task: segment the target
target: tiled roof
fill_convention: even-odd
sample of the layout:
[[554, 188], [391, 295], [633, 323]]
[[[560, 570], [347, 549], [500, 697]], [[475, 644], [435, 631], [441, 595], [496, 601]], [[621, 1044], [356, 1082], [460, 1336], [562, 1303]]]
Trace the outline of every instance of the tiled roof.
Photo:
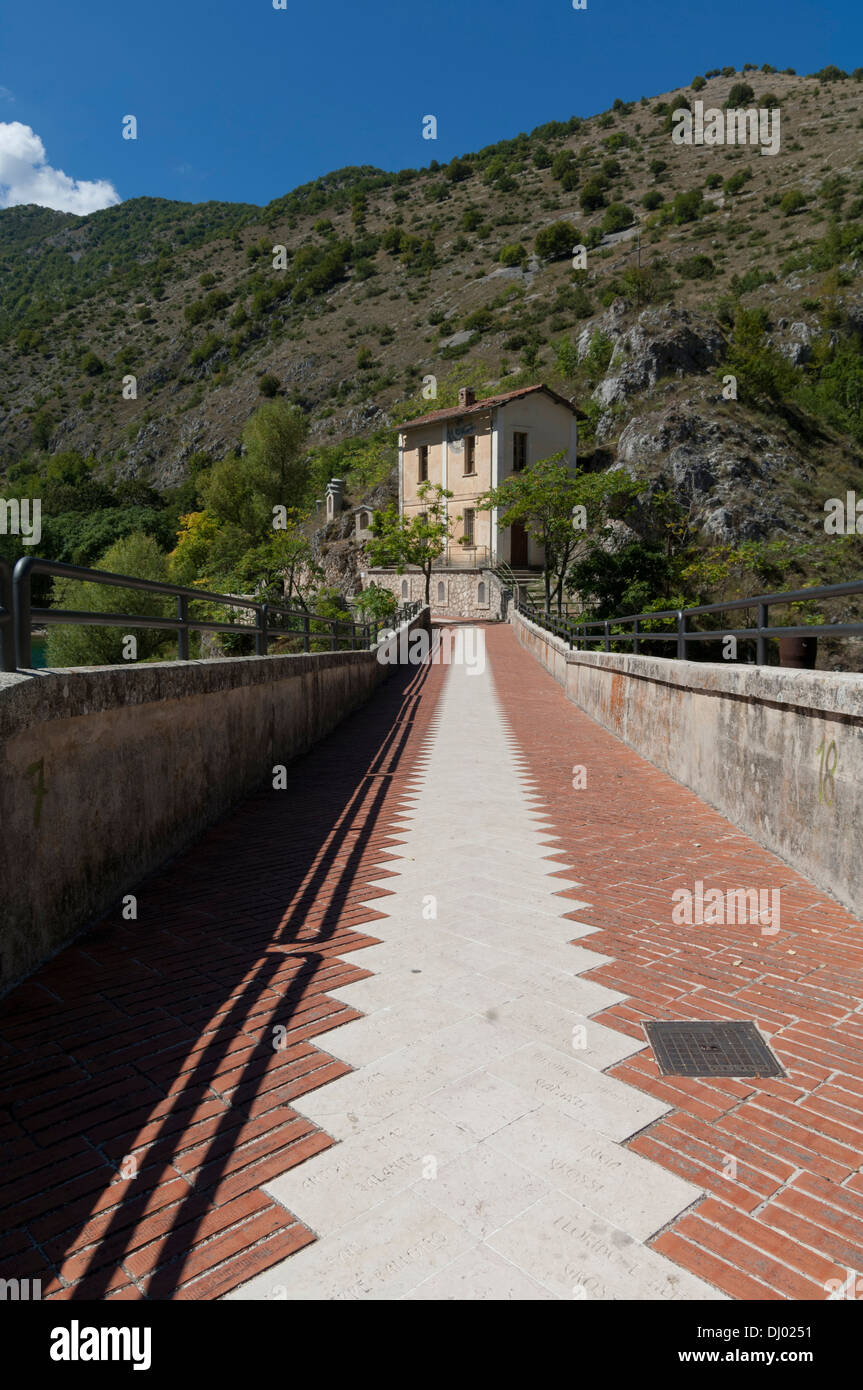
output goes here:
[[457, 406], [439, 410], [406, 421], [398, 427], [402, 432], [422, 425], [457, 418], [488, 410], [534, 393], [543, 392], [559, 404], [569, 409], [576, 415], [580, 414], [573, 403], [544, 384], [540, 384], [511, 391], [482, 399], [469, 406]]

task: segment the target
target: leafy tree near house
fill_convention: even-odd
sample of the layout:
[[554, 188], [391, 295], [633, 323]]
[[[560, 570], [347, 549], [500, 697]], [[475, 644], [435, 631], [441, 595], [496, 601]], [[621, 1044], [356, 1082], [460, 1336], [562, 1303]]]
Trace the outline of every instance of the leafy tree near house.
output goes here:
[[524, 525], [528, 533], [543, 547], [545, 559], [543, 573], [546, 609], [550, 609], [553, 589], [559, 611], [561, 606], [564, 579], [571, 559], [574, 554], [578, 537], [573, 524], [573, 510], [579, 499], [581, 480], [573, 478], [563, 453], [559, 452], [506, 479], [503, 483], [483, 494], [476, 505], [483, 510], [498, 508], [498, 525], [505, 528], [519, 522]]
[[[283, 529], [273, 530], [261, 544], [247, 552], [238, 563], [235, 573], [242, 593], [254, 593], [257, 598], [292, 608], [308, 608], [310, 591], [323, 579], [323, 570], [315, 562], [310, 542], [301, 528], [308, 519], [308, 514], [295, 509], [288, 509], [286, 524]], [[273, 621], [274, 626], [282, 625], [277, 613]]]
[[[587, 512], [587, 525], [581, 537], [565, 583], [568, 590], [579, 595], [585, 617], [595, 619], [675, 606], [672, 589], [677, 583], [691, 543], [691, 522], [670, 492], [655, 492], [645, 507], [637, 501], [646, 488], [645, 481], [631, 478], [625, 469], [618, 468], [602, 474], [588, 474], [581, 481], [580, 499]], [[633, 528], [623, 541], [615, 534], [621, 521]]]
[[454, 494], [438, 485], [426, 482], [419, 485], [418, 496], [424, 511], [411, 517], [399, 516], [394, 506], [375, 513], [372, 522], [372, 535], [365, 545], [372, 566], [392, 566], [401, 574], [408, 565], [420, 567], [425, 579], [425, 602], [429, 604], [432, 566], [443, 552], [452, 532], [453, 518], [448, 515], [446, 503]]
[[398, 605], [395, 595], [388, 589], [375, 583], [371, 583], [356, 597], [355, 606], [363, 621], [372, 622], [385, 622], [394, 616]]

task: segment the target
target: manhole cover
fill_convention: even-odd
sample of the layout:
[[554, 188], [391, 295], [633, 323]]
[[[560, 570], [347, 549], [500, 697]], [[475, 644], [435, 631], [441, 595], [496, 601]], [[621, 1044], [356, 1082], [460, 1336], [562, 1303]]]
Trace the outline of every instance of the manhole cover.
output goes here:
[[784, 1076], [782, 1067], [765, 1042], [754, 1023], [748, 1022], [648, 1022], [644, 1026], [662, 1074], [695, 1077], [723, 1076], [732, 1078]]

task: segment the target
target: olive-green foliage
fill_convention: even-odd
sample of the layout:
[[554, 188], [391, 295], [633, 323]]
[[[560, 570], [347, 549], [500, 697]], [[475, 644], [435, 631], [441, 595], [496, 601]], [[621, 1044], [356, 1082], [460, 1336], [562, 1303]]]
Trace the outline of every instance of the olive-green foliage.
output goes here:
[[805, 196], [800, 189], [791, 189], [782, 198], [779, 204], [780, 211], [786, 216], [789, 216], [799, 212], [806, 206], [807, 201]]
[[726, 358], [725, 368], [737, 377], [739, 395], [743, 400], [776, 402], [790, 394], [796, 383], [796, 370], [776, 349], [767, 346], [766, 339], [768, 323], [765, 311], [761, 308], [738, 308], [732, 338]]
[[537, 255], [546, 260], [557, 260], [571, 256], [575, 247], [580, 241], [580, 234], [571, 222], [561, 219], [545, 227], [536, 235], [535, 248]]
[[243, 433], [243, 455], [229, 455], [217, 463], [200, 479], [200, 489], [207, 511], [219, 521], [234, 526], [254, 543], [263, 538], [272, 528], [274, 506], [300, 507], [307, 497], [309, 478], [308, 462], [303, 452], [308, 426], [302, 411], [279, 397], [263, 403], [250, 418]]
[[744, 107], [754, 100], [755, 93], [751, 85], [745, 82], [739, 82], [732, 86], [725, 104], [726, 108], [737, 108]]
[[[133, 622], [119, 627], [98, 627], [59, 625], [49, 627], [46, 659], [49, 666], [64, 667], [123, 664], [124, 636], [133, 635], [137, 640], [137, 660], [146, 660], [168, 649], [172, 639], [163, 631], [136, 627]], [[88, 612], [130, 614], [152, 617], [175, 616], [175, 601], [167, 597], [109, 585], [59, 579], [54, 582], [53, 607]], [[168, 580], [167, 557], [152, 537], [136, 532], [114, 543], [100, 557], [95, 568], [121, 575], [164, 582]]]
[[601, 228], [604, 234], [619, 232], [631, 226], [635, 220], [634, 214], [631, 208], [623, 203], [617, 202], [609, 205], [602, 219]]

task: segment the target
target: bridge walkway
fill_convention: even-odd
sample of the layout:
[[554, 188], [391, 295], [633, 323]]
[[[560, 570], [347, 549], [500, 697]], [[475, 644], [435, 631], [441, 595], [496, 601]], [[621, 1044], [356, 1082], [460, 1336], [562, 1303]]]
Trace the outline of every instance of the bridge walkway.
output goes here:
[[[45, 1298], [776, 1299], [822, 1299], [863, 1262], [863, 928], [847, 911], [577, 710], [504, 626], [488, 626], [485, 671], [437, 665], [397, 671], [372, 701], [290, 769], [287, 789], [261, 791], [135, 892], [139, 919], [124, 922], [119, 909], [0, 1002], [0, 1131], [5, 1159], [0, 1181], [0, 1277], [41, 1278]], [[661, 1078], [641, 1025], [646, 1019], [755, 1019], [785, 1068], [784, 1078], [746, 1080]], [[674, 925], [673, 891], [707, 887], [781, 889], [781, 930], [765, 935], [757, 925]]]

